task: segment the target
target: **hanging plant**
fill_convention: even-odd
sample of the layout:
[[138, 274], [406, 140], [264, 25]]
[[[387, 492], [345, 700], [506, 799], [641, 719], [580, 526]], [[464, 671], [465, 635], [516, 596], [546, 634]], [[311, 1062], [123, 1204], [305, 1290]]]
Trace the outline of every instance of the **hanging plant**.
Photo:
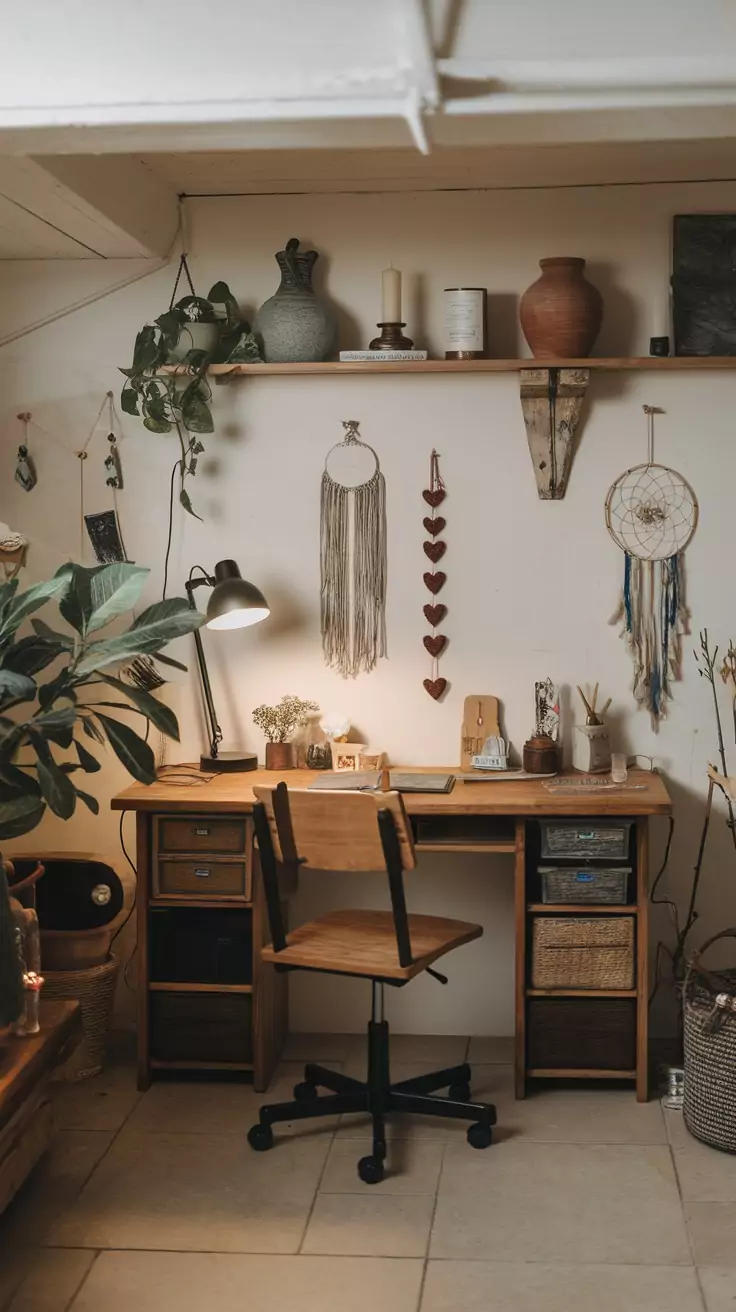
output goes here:
[[[121, 370], [126, 378], [121, 395], [121, 407], [125, 413], [141, 417], [148, 431], [163, 434], [177, 431], [181, 449], [179, 461], [179, 501], [188, 513], [195, 515], [184, 480], [196, 473], [198, 459], [204, 450], [201, 435], [211, 433], [214, 427], [210, 404], [213, 395], [206, 376], [210, 364], [261, 361], [258, 345], [227, 284], [223, 281], [215, 282], [206, 299], [195, 294], [186, 259], [182, 255], [169, 309], [139, 331], [135, 342], [132, 366]], [[189, 282], [190, 294], [174, 302], [182, 271]], [[176, 372], [161, 372], [169, 366], [176, 366]]]

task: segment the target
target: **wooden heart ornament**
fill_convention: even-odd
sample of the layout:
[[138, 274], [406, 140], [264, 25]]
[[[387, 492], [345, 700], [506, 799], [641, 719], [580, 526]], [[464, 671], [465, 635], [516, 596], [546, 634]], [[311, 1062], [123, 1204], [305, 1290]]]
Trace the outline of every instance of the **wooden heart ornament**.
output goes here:
[[433, 563], [437, 563], [442, 557], [446, 550], [446, 543], [441, 540], [433, 542], [425, 541], [423, 544], [423, 549], [426, 555]]
[[434, 517], [436, 518], [425, 517], [423, 520], [423, 525], [425, 529], [430, 536], [435, 537], [443, 531], [446, 526], [446, 520], [442, 517]]
[[447, 607], [443, 604], [439, 603], [433, 604], [429, 603], [424, 605], [423, 610], [424, 615], [432, 627], [436, 627], [443, 620], [447, 613]]
[[447, 491], [443, 488], [437, 488], [433, 490], [426, 489], [421, 493], [424, 499], [432, 508], [436, 508], [444, 501]]
[[447, 640], [445, 636], [441, 635], [428, 636], [428, 635], [423, 638], [423, 642], [425, 649], [429, 652], [432, 657], [437, 658], [444, 649]]
[[424, 679], [423, 684], [424, 688], [435, 701], [439, 700], [445, 691], [447, 686], [447, 680], [441, 677], [434, 680], [427, 678]]
[[425, 572], [423, 576], [425, 584], [432, 594], [435, 595], [440, 591], [446, 581], [446, 574], [440, 570], [433, 573]]

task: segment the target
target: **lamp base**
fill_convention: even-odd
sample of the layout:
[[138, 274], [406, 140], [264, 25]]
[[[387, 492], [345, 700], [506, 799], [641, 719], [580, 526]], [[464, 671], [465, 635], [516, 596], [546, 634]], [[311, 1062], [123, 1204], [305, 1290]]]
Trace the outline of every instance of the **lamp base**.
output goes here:
[[232, 752], [222, 752], [215, 757], [208, 755], [202, 755], [200, 759], [200, 768], [203, 772], [216, 773], [253, 771], [257, 768], [257, 755], [254, 753]]

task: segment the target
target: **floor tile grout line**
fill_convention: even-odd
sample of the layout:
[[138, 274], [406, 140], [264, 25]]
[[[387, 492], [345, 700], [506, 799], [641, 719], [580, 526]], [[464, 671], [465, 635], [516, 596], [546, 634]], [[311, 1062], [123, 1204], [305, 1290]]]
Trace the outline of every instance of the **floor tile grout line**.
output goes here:
[[443, 1173], [447, 1144], [443, 1144], [434, 1197], [434, 1201], [428, 1229], [426, 1246], [418, 1295], [416, 1312], [421, 1312], [428, 1270], [433, 1231], [438, 1204], [440, 1187]]
[[[424, 1262], [422, 1256], [377, 1254], [315, 1253], [289, 1251], [274, 1249], [200, 1249], [189, 1246], [181, 1249], [120, 1246], [108, 1246], [98, 1249], [97, 1245], [86, 1246], [78, 1241], [71, 1245], [39, 1245], [45, 1251], [71, 1251], [109, 1253], [147, 1253], [177, 1256], [192, 1253], [200, 1255], [231, 1258], [235, 1257], [312, 1258], [338, 1258]], [[633, 1259], [621, 1262], [574, 1262], [567, 1259], [526, 1258], [522, 1261], [516, 1258], [486, 1257], [429, 1255], [428, 1261], [434, 1263], [458, 1263], [513, 1266], [522, 1265], [572, 1267], [595, 1269], [612, 1267], [673, 1268], [679, 1270], [697, 1269], [693, 1262], [647, 1262]]]
[[335, 1140], [335, 1131], [333, 1129], [319, 1176], [316, 1184], [311, 1203], [308, 1210], [299, 1244], [297, 1248], [296, 1255], [304, 1255], [303, 1248], [319, 1194], [321, 1185], [326, 1173], [328, 1163]]
[[99, 1258], [103, 1250], [98, 1249], [94, 1254], [89, 1266], [78, 1283], [70, 1299], [65, 1303], [63, 1312], [72, 1312], [73, 1306], [85, 1283], [96, 1265]]
[[696, 1282], [702, 1309], [702, 1312], [708, 1312], [706, 1298], [701, 1279], [699, 1266], [695, 1265], [694, 1268]]

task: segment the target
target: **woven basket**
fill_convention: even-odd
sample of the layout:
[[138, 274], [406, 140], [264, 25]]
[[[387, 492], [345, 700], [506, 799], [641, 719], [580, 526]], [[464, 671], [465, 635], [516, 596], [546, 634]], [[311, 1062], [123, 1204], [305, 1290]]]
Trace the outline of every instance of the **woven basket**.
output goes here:
[[689, 963], [683, 991], [684, 1021], [684, 1122], [693, 1136], [714, 1147], [736, 1153], [736, 970], [709, 971], [702, 964], [702, 956], [709, 947], [722, 938], [736, 938], [736, 928], [730, 928], [710, 938]]
[[68, 1081], [80, 1081], [98, 1074], [103, 1067], [109, 1026], [119, 966], [118, 960], [112, 953], [105, 964], [81, 970], [49, 971], [44, 973], [43, 997], [57, 999], [77, 999], [81, 1006], [83, 1039], [65, 1064], [57, 1071], [56, 1078]]
[[560, 867], [540, 867], [537, 871], [541, 877], [542, 901], [546, 904], [584, 903], [615, 904], [625, 904], [631, 867], [598, 868]]
[[634, 920], [631, 916], [590, 918], [572, 917], [540, 917], [534, 919], [532, 942], [532, 986], [536, 988], [631, 989], [634, 985]]

